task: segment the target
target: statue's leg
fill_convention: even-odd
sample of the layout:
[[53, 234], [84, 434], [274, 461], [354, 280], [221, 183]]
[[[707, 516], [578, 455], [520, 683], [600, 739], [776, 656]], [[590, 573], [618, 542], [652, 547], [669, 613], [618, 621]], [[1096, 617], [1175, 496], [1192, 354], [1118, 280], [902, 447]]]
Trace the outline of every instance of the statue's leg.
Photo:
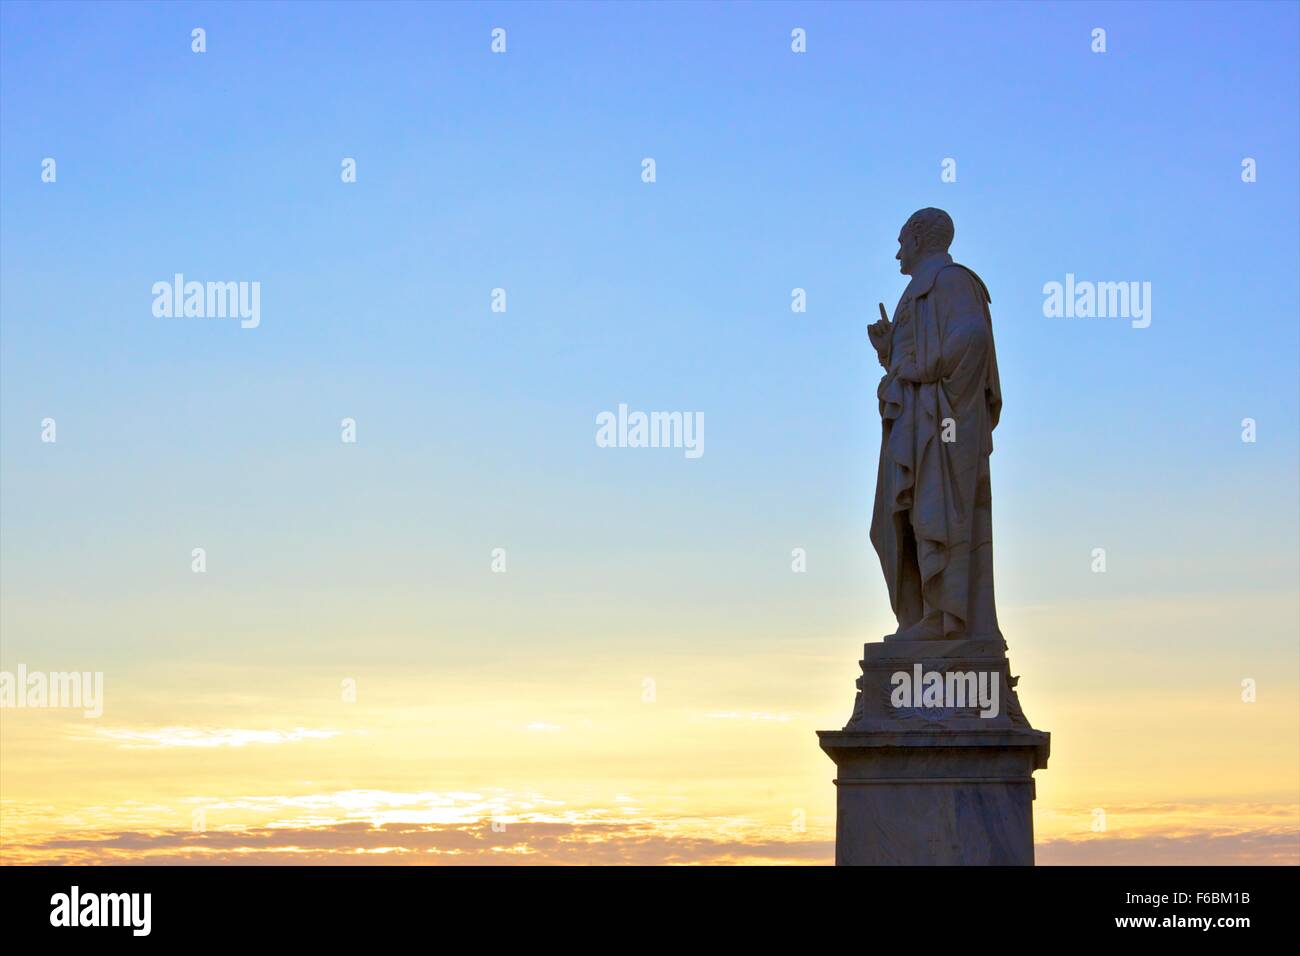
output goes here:
[[923, 596], [922, 583], [916, 539], [911, 524], [909, 511], [900, 516], [906, 527], [899, 530], [903, 549], [900, 558], [900, 582], [898, 615], [899, 627], [890, 640], [930, 640], [942, 638], [942, 613], [927, 606]]
[[910, 512], [904, 512], [896, 518], [899, 523], [900, 561], [899, 587], [897, 615], [899, 626], [899, 632], [921, 621], [924, 615], [924, 606], [916, 541], [911, 527]]
[[967, 630], [973, 638], [1001, 638], [995, 607], [991, 521], [991, 499], [988, 480], [986, 476], [980, 483], [972, 516], [972, 547], [970, 565], [970, 617]]

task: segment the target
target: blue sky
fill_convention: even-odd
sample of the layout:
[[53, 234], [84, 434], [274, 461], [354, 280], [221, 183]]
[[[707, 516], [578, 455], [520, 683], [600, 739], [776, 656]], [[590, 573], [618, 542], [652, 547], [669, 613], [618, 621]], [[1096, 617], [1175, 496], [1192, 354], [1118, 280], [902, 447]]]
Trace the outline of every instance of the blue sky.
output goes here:
[[[1297, 9], [1294, 4], [1070, 5], [152, 5], [5, 3], [3, 15], [3, 330], [6, 587], [28, 597], [149, 596], [172, 549], [200, 537], [237, 551], [251, 589], [290, 566], [421, 590], [480, 570], [480, 554], [506, 539], [562, 585], [584, 574], [625, 599], [647, 585], [720, 607], [809, 600], [843, 624], [884, 598], [866, 536], [878, 434], [867, 323], [903, 289], [893, 258], [897, 228], [915, 207], [939, 204], [957, 221], [954, 254], [990, 286], [1006, 402], [993, 465], [1001, 588], [1028, 601], [1095, 595], [1090, 549], [1109, 548], [1108, 594], [1292, 587], [1297, 569]], [[705, 412], [706, 455], [609, 453], [594, 446], [594, 415], [619, 404]], [[150, 285], [175, 274], [262, 282], [262, 327], [153, 318]], [[1153, 324], [1044, 318], [1041, 287], [1065, 276], [1153, 283]], [[824, 573], [800, 597], [784, 592], [790, 546], [807, 546]], [[59, 420], [58, 449], [33, 441], [46, 414]], [[358, 419], [359, 445], [340, 447], [338, 420]], [[488, 53], [493, 26], [508, 29], [508, 54]], [[341, 157], [358, 159], [358, 183], [339, 183]], [[1257, 418], [1260, 442], [1242, 444], [1239, 421]], [[792, 287], [808, 289], [808, 313], [790, 313]], [[808, 54], [789, 51], [792, 27], [808, 30]], [[42, 157], [58, 159], [58, 183], [39, 181]], [[489, 312], [492, 288], [508, 289], [508, 313]], [[191, 27], [207, 29], [208, 53], [190, 52]], [[1240, 182], [1244, 156], [1258, 160], [1259, 182]], [[1108, 30], [1108, 53], [1089, 51], [1095, 26]], [[939, 182], [943, 158], [957, 159], [957, 183]], [[639, 181], [644, 156], [656, 158], [658, 182]]]

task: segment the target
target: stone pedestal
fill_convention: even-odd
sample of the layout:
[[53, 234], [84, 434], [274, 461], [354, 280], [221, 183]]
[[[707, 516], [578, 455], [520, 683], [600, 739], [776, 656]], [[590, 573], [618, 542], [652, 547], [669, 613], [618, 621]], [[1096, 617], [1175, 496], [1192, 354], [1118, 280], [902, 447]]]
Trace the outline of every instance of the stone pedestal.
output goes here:
[[838, 865], [1032, 865], [1034, 861], [1032, 809], [1035, 770], [1046, 768], [1051, 735], [1031, 728], [1020, 709], [1003, 642], [999, 640], [889, 642], [866, 645], [853, 716], [842, 731], [818, 731], [821, 746], [836, 763], [837, 809], [836, 861]]

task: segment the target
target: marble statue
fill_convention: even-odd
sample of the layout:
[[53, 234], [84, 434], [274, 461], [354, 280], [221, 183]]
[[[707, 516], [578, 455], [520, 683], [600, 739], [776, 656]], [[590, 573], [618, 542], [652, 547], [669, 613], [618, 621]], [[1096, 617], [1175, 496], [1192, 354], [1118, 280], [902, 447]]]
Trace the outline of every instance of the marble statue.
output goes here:
[[900, 272], [911, 277], [890, 321], [881, 303], [881, 319], [868, 328], [870, 340], [885, 371], [877, 391], [883, 431], [870, 537], [881, 563], [899, 630], [886, 641], [1001, 640], [994, 599], [989, 458], [1002, 404], [987, 290], [980, 277], [947, 254], [955, 232], [950, 216], [938, 208], [924, 208], [911, 215], [898, 235]]

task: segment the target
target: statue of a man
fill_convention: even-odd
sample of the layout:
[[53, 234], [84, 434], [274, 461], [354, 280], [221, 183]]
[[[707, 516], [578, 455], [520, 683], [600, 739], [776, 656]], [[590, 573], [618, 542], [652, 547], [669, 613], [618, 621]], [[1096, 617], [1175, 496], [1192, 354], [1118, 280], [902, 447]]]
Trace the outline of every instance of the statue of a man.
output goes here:
[[994, 602], [989, 463], [993, 431], [999, 420], [1001, 398], [987, 288], [975, 272], [953, 262], [948, 250], [955, 234], [952, 219], [941, 209], [925, 208], [911, 215], [898, 236], [900, 272], [912, 277], [889, 321], [884, 315], [868, 331], [885, 372], [878, 389], [883, 434], [870, 536], [881, 562], [899, 628], [888, 640], [1001, 639]]

